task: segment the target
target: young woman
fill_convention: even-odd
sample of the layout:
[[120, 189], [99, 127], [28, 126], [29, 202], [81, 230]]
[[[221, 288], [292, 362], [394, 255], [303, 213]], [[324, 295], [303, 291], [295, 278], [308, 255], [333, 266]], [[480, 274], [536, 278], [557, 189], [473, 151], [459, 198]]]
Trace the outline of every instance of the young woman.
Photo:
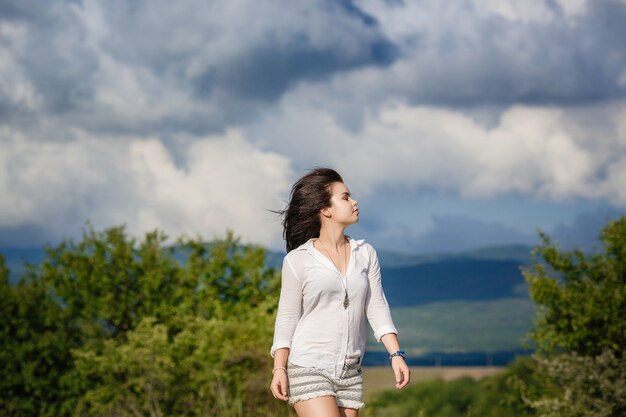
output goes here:
[[378, 342], [383, 342], [390, 355], [390, 363], [395, 375], [396, 388], [401, 389], [409, 383], [410, 372], [399, 346], [397, 334], [382, 287], [379, 263], [375, 249], [363, 240], [356, 240], [344, 234], [345, 229], [359, 220], [358, 205], [338, 173], [329, 168], [316, 168], [294, 183], [287, 208], [282, 211], [287, 254], [283, 260], [281, 288], [273, 341], [270, 353], [274, 360], [273, 378], [270, 388], [274, 397], [292, 404], [299, 417], [356, 417], [363, 404], [363, 380], [361, 364], [366, 342], [366, 318], [372, 328]]

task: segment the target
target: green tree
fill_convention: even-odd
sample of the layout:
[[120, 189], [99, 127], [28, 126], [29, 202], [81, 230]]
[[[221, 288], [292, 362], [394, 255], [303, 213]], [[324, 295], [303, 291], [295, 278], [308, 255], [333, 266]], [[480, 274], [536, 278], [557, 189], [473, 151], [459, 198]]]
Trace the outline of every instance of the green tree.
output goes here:
[[364, 417], [382, 417], [386, 416], [409, 417], [472, 417], [476, 416], [485, 417], [529, 417], [534, 415], [532, 408], [528, 407], [515, 393], [509, 382], [511, 376], [515, 375], [518, 381], [523, 381], [525, 386], [534, 387], [538, 384], [534, 370], [534, 362], [526, 358], [519, 358], [503, 372], [477, 381], [468, 377], [446, 382], [440, 379], [411, 384], [406, 388], [400, 391], [390, 390], [380, 393], [364, 409]]
[[538, 363], [547, 377], [546, 389], [542, 393], [529, 394], [521, 384], [522, 397], [542, 416], [566, 417], [573, 416], [616, 417], [626, 415], [626, 396], [623, 391], [626, 377], [626, 283], [626, 216], [609, 222], [600, 234], [603, 251], [588, 255], [579, 250], [561, 251], [546, 234], [541, 233], [542, 243], [534, 250], [542, 259], [523, 272], [530, 287], [531, 298], [540, 306], [538, 318], [529, 339], [537, 345]]
[[435, 417], [506, 416], [577, 417], [622, 417], [626, 415], [626, 259], [626, 216], [608, 223], [601, 233], [602, 251], [590, 254], [578, 250], [562, 251], [545, 233], [540, 233], [542, 242], [534, 251], [535, 263], [522, 271], [529, 285], [531, 297], [539, 306], [537, 319], [529, 338], [537, 348], [535, 356], [518, 359], [501, 374], [475, 381], [464, 379], [447, 383], [439, 380], [413, 384], [401, 391], [388, 391], [377, 395], [364, 411], [364, 416], [420, 416]]
[[271, 397], [267, 388], [268, 380], [259, 376], [267, 375], [266, 348], [259, 345], [266, 320], [258, 315], [223, 319], [207, 319], [189, 316], [185, 323], [185, 327], [172, 338], [168, 337], [168, 327], [149, 317], [144, 318], [135, 329], [127, 333], [125, 340], [108, 339], [100, 353], [88, 349], [74, 351], [79, 371], [83, 379], [97, 381], [85, 394], [80, 408], [92, 415], [203, 416], [222, 416], [277, 415], [279, 411], [275, 403], [268, 401]]
[[35, 268], [29, 267], [17, 285], [9, 285], [9, 271], [4, 264], [4, 257], [0, 254], [0, 392], [0, 415], [9, 416], [57, 416], [63, 414], [63, 400], [67, 395], [68, 388], [65, 384], [64, 376], [72, 367], [72, 359], [70, 349], [75, 343], [63, 320], [63, 312], [59, 304], [50, 298], [46, 287], [37, 277]]
[[269, 392], [271, 362], [267, 351], [270, 345], [279, 292], [280, 278], [278, 272], [266, 266], [264, 248], [254, 245], [242, 245], [232, 232], [208, 245], [199, 238], [180, 237], [173, 246], [163, 246], [167, 236], [158, 230], [147, 234], [141, 242], [129, 237], [122, 225], [97, 232], [89, 223], [81, 241], [66, 240], [54, 248], [45, 248], [46, 257], [42, 263], [29, 269], [18, 285], [8, 285], [8, 271], [0, 258], [2, 349], [0, 353], [3, 395], [0, 399], [0, 414], [11, 416], [49, 415], [125, 416], [138, 415], [198, 416], [291, 415], [289, 407], [274, 400]]
[[541, 233], [542, 244], [534, 250], [542, 259], [523, 273], [530, 286], [530, 296], [540, 307], [539, 317], [531, 337], [541, 351], [545, 352], [566, 351], [588, 356], [596, 356], [609, 349], [620, 355], [622, 349], [626, 344], [626, 321], [623, 316], [626, 309], [626, 216], [615, 221], [611, 221], [603, 230], [600, 236], [605, 252], [587, 255], [580, 250], [561, 251], [546, 234]]

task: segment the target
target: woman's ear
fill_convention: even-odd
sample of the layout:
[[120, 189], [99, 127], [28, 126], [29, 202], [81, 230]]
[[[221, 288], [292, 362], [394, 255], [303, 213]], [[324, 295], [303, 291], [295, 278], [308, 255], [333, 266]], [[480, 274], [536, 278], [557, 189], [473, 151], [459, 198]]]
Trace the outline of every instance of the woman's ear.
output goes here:
[[322, 208], [320, 212], [322, 216], [329, 218], [331, 217], [331, 214], [330, 207]]

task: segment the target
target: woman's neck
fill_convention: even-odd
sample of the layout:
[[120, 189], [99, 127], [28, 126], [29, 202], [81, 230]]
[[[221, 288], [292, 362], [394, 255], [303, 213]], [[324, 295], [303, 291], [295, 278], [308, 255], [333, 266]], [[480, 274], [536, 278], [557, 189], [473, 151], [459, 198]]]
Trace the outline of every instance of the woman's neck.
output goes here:
[[344, 248], [345, 243], [346, 244], [344, 232], [345, 228], [327, 228], [321, 227], [319, 235], [319, 239], [324, 243], [325, 247], [336, 252]]

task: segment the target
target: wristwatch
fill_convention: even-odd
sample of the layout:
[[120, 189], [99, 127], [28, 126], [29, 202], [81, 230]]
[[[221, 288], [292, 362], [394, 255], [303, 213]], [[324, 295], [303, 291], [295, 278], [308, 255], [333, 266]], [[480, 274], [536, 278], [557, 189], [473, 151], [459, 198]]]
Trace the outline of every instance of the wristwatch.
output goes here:
[[390, 360], [395, 356], [403, 356], [401, 357], [405, 358], [405, 352], [403, 351], [397, 351], [391, 354], [390, 354], [389, 358]]

